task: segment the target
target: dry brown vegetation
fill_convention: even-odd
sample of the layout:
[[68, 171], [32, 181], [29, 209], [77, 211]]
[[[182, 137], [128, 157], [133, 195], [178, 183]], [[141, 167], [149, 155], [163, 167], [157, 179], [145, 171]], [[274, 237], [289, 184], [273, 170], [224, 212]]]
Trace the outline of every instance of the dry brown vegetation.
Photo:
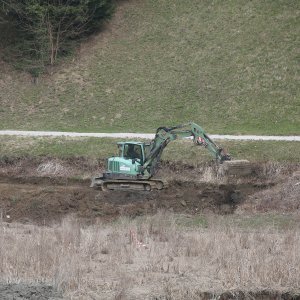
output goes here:
[[180, 216], [163, 212], [151, 216], [146, 216], [132, 220], [123, 218], [114, 223], [89, 225], [85, 225], [73, 217], [65, 218], [61, 224], [48, 227], [1, 222], [0, 233], [0, 281], [9, 282], [45, 282], [55, 285], [69, 299], [188, 299], [199, 299], [199, 292], [208, 291], [217, 295], [225, 291], [252, 291], [260, 290], [297, 291], [300, 285], [300, 230], [295, 226], [281, 230], [272, 227], [254, 228], [242, 228], [235, 225], [216, 224], [215, 217], [208, 221], [207, 226], [189, 227], [177, 224]]
[[[282, 213], [285, 212], [293, 212], [297, 213], [300, 208], [300, 171], [296, 171], [292, 174], [282, 182], [278, 183], [275, 187], [270, 187], [264, 190], [258, 192], [248, 197], [248, 198], [244, 203], [239, 206], [238, 211], [241, 212], [245, 211], [250, 212], [263, 212], [278, 211]], [[277, 177], [280, 173], [280, 169], [277, 173]], [[276, 172], [273, 176], [276, 176]]]

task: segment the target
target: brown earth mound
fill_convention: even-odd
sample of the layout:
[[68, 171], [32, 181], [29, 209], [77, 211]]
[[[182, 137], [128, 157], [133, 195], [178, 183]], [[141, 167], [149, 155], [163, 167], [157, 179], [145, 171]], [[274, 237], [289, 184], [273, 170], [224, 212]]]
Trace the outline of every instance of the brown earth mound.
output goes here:
[[277, 211], [286, 212], [290, 212], [299, 211], [300, 207], [300, 171], [295, 172], [283, 182], [279, 183], [274, 187], [265, 189], [261, 191], [255, 193], [248, 198], [239, 208], [240, 211], [262, 212]]

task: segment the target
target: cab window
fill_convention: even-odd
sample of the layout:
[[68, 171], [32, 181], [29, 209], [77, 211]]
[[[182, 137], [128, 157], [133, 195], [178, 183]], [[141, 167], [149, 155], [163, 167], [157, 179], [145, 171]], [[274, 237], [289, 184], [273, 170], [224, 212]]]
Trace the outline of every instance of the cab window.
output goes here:
[[125, 144], [124, 147], [124, 158], [131, 159], [137, 159], [141, 161], [142, 159], [142, 152], [141, 145], [127, 144]]

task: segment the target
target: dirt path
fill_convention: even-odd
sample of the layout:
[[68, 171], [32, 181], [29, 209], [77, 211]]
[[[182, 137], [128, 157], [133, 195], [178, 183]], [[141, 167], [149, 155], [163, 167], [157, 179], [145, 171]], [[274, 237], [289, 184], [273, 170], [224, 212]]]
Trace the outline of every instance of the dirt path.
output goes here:
[[[106, 137], [111, 138], [134, 138], [153, 139], [155, 134], [137, 133], [89, 133], [67, 132], [43, 131], [28, 131], [6, 130], [0, 130], [0, 135], [21, 136], [47, 136], [60, 137], [64, 136], [73, 137], [97, 137], [102, 138]], [[300, 141], [300, 136], [270, 136], [248, 135], [226, 135], [213, 134], [209, 135], [212, 139], [231, 140], [248, 140], [277, 141]]]

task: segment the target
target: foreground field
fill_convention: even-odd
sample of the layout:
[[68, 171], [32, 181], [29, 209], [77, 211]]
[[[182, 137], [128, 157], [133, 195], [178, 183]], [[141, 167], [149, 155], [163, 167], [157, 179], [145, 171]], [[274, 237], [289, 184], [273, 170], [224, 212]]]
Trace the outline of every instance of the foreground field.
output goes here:
[[0, 60], [0, 109], [1, 129], [51, 130], [90, 132], [117, 131], [153, 132], [159, 126], [171, 126], [192, 120], [201, 125], [209, 132], [217, 133], [290, 134], [299, 134], [299, 89], [298, 80], [299, 68], [297, 51], [300, 37], [298, 23], [299, 1], [252, 1], [236, 0], [228, 2], [220, 1], [165, 0], [119, 1], [116, 14], [104, 32], [82, 45], [75, 60], [51, 72], [34, 85], [28, 76], [11, 70]]
[[[187, 225], [191, 218], [176, 214], [160, 212], [153, 216], [146, 216], [134, 219], [121, 218], [113, 223], [99, 223], [88, 227], [73, 217], [65, 218], [61, 224], [48, 227], [41, 227], [30, 225], [0, 223], [0, 251], [1, 255], [0, 266], [0, 280], [12, 282], [45, 282], [54, 286], [69, 299], [211, 299], [227, 291], [229, 300], [234, 294], [240, 295], [238, 299], [249, 299], [263, 291], [272, 295], [268, 299], [274, 299], [274, 292], [293, 294], [299, 292], [300, 252], [300, 235], [299, 222], [283, 227], [274, 222], [274, 226], [245, 227], [236, 226], [224, 217], [207, 217], [205, 224]], [[243, 292], [247, 296], [243, 298], [239, 292]]]

